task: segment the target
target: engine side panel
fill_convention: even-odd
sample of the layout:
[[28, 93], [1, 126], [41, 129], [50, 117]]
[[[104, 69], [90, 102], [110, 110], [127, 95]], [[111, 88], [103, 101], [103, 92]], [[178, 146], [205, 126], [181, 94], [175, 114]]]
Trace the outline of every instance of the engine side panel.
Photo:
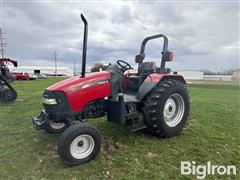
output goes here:
[[183, 76], [176, 74], [163, 74], [153, 73], [149, 75], [148, 76], [144, 81], [140, 87], [137, 95], [138, 100], [141, 101], [155, 86], [162, 80], [166, 78], [172, 78], [178, 80], [179, 80], [185, 84], [186, 84], [186, 82], [183, 77]]
[[85, 105], [89, 102], [93, 100], [110, 96], [110, 83], [108, 79], [108, 83], [106, 80], [107, 83], [101, 84], [96, 85], [82, 89], [79, 91], [72, 93], [68, 93], [67, 96], [69, 100], [71, 108], [72, 107], [73, 112], [78, 112], [82, 110]]

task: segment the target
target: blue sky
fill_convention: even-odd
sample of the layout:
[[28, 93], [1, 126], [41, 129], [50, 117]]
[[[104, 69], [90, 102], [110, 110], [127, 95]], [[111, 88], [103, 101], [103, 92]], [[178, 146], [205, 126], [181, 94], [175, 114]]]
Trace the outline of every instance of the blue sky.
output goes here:
[[[239, 68], [239, 1], [174, 1], [170, 2], [164, 1], [137, 1], [133, 2], [127, 1], [87, 1], [70, 2], [58, 1], [24, 1], [18, 2], [9, 0], [1, 2], [1, 27], [6, 34], [7, 41], [6, 56], [18, 60], [20, 65], [39, 65], [54, 66], [54, 50], [57, 50], [58, 58], [58, 66], [70, 66], [72, 69], [74, 58], [79, 65], [81, 61], [82, 37], [83, 27], [80, 17], [80, 13], [84, 14], [88, 20], [89, 24], [88, 59], [88, 67], [97, 62], [107, 63], [122, 59], [134, 65], [134, 56], [139, 53], [141, 41], [147, 36], [163, 33], [169, 37], [169, 49], [174, 52], [174, 61], [166, 65], [174, 70], [193, 69], [197, 70], [202, 69], [218, 70], [223, 69]], [[146, 50], [146, 61], [154, 61], [160, 64], [160, 58], [162, 46], [162, 41], [158, 39], [148, 43]]]

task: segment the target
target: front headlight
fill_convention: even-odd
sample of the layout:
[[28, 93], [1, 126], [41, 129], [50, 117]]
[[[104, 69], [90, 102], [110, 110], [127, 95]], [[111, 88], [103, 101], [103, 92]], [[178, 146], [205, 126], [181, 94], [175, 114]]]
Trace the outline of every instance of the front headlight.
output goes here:
[[50, 105], [54, 105], [58, 103], [57, 102], [55, 98], [47, 98], [43, 97], [42, 99], [42, 103]]

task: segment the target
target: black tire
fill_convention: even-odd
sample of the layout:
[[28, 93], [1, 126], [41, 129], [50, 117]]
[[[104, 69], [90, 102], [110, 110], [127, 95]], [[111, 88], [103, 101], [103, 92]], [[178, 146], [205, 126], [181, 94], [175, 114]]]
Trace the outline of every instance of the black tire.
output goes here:
[[1, 92], [1, 99], [0, 97], [1, 101], [6, 102], [10, 102], [16, 100], [17, 96], [17, 92], [13, 89], [2, 89]]
[[[97, 129], [95, 127], [88, 125], [80, 123], [76, 123], [76, 124], [71, 125], [67, 130], [63, 132], [59, 139], [58, 144], [58, 151], [60, 158], [68, 165], [72, 165], [70, 166], [83, 164], [88, 162], [96, 157], [100, 151], [101, 145], [101, 136]], [[75, 151], [77, 151], [76, 147], [80, 149], [80, 148], [84, 148], [84, 142], [89, 146], [86, 148], [90, 148], [90, 150], [85, 150], [88, 152], [87, 153], [84, 157], [83, 153], [79, 153], [76, 155]], [[77, 142], [77, 137], [80, 141], [82, 137], [82, 140], [82, 141]], [[89, 145], [93, 142], [93, 146]]]
[[43, 129], [48, 133], [60, 133], [66, 130], [69, 126], [69, 124], [65, 122], [58, 123], [54, 123], [56, 122], [49, 120], [51, 121], [46, 122], [43, 126]]
[[[147, 126], [147, 131], [156, 136], [166, 138], [175, 136], [179, 135], [182, 131], [186, 124], [189, 113], [190, 104], [189, 102], [189, 98], [185, 84], [180, 81], [172, 79], [167, 79], [169, 80], [164, 80], [159, 83], [145, 99], [143, 104], [144, 120]], [[178, 106], [178, 112], [177, 109], [177, 103], [179, 103]], [[175, 107], [174, 105], [175, 102]]]

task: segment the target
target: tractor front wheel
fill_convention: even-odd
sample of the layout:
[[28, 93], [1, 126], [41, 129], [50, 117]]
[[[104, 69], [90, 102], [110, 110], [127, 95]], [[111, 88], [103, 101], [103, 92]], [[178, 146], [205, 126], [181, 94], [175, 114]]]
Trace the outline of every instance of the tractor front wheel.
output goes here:
[[13, 89], [9, 89], [11, 88], [7, 89], [2, 89], [0, 93], [1, 97], [0, 96], [1, 101], [6, 102], [10, 102], [16, 100], [17, 96], [17, 94], [15, 90]]
[[144, 118], [145, 124], [146, 122], [148, 132], [155, 135], [159, 137], [172, 137], [177, 135], [181, 133], [186, 124], [189, 111], [189, 99], [187, 91], [185, 85], [180, 81], [169, 79], [170, 80], [165, 80], [159, 83], [153, 91], [148, 95], [143, 104]]
[[44, 130], [48, 133], [60, 133], [66, 130], [69, 125], [63, 122], [61, 122], [57, 123], [51, 120], [47, 122], [46, 122], [43, 127]]
[[88, 125], [80, 123], [76, 123], [76, 124], [71, 125], [67, 130], [63, 132], [59, 139], [58, 144], [58, 152], [60, 157], [66, 164], [71, 165], [79, 165], [88, 162], [96, 157], [100, 150], [101, 144], [101, 136], [97, 129], [95, 127]]

